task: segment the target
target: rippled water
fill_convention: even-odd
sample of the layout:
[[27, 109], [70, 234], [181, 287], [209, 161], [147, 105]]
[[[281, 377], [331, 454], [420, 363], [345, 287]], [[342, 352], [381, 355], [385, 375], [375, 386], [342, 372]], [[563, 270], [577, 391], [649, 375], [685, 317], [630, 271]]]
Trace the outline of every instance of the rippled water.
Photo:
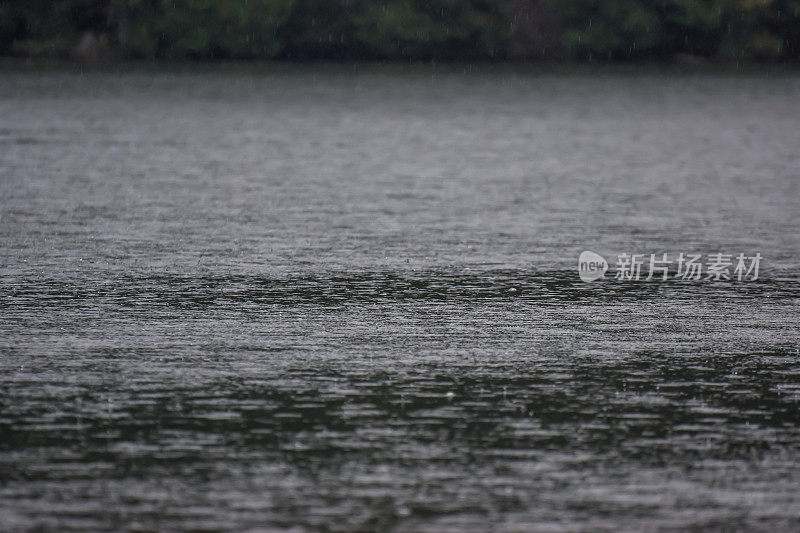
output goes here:
[[[795, 529], [800, 527], [800, 190], [800, 77], [793, 73], [555, 72], [515, 69], [340, 67], [98, 72], [11, 70], [0, 71], [0, 519], [8, 530], [330, 530], [467, 531], [717, 529]], [[612, 257], [619, 253], [740, 252], [765, 256], [756, 282], [580, 282], [574, 264], [584, 248]]]

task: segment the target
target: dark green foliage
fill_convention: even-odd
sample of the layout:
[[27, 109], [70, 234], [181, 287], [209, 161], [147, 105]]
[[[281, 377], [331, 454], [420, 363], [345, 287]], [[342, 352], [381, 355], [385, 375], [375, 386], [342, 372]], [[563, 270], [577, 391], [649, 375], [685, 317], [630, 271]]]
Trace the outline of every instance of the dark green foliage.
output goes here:
[[356, 37], [356, 29], [355, 18], [362, 8], [362, 0], [296, 0], [287, 21], [279, 31], [279, 37], [284, 45], [282, 57], [289, 59], [346, 59], [362, 57], [366, 54], [366, 50]]
[[556, 4], [554, 0], [553, 9], [559, 13], [564, 44], [573, 57], [584, 59], [612, 59], [671, 58], [678, 54], [711, 58], [734, 59], [798, 59], [797, 37], [800, 26], [800, 0], [573, 0]]
[[425, 1], [403, 0], [388, 0], [384, 2], [366, 2], [355, 20], [357, 38], [371, 56], [391, 58], [484, 58], [503, 57], [508, 47], [507, 43], [510, 36], [510, 26], [497, 9], [466, 0], [431, 0]]
[[163, 4], [155, 25], [158, 42], [157, 51], [159, 55], [173, 57], [213, 57], [270, 58], [280, 53], [281, 45], [276, 33], [286, 21], [294, 4], [293, 0], [185, 0], [172, 0]]
[[[678, 56], [728, 60], [796, 60], [800, 58], [800, 0], [0, 0], [0, 51], [2, 55], [169, 58], [387, 59], [522, 59], [631, 60], [648, 59], [671, 60]], [[106, 54], [91, 53], [102, 46]]]

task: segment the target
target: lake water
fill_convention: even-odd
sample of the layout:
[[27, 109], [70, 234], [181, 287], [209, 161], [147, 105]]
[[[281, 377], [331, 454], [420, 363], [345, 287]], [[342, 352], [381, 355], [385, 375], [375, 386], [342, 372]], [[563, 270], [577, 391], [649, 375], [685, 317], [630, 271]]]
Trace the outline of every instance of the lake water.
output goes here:
[[[42, 70], [15, 66], [0, 71], [0, 528], [10, 530], [511, 531], [800, 529], [800, 74], [789, 72], [542, 71], [533, 69], [334, 66], [245, 68], [221, 67], [110, 71]], [[619, 253], [762, 253], [758, 281], [662, 281], [578, 280], [577, 259], [582, 250], [598, 251], [613, 263]]]

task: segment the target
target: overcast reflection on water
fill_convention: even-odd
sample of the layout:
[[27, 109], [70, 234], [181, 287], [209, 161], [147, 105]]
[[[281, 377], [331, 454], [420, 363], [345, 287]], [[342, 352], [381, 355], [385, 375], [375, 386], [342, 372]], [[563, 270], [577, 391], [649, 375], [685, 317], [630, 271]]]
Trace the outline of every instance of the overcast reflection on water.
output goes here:
[[[306, 67], [302, 68], [107, 72], [28, 71], [0, 73], [0, 517], [8, 530], [363, 530], [476, 531], [797, 528], [800, 505], [800, 416], [798, 163], [800, 78], [790, 75], [546, 72], [505, 68], [471, 73], [449, 68]], [[760, 253], [765, 257], [758, 281], [580, 282], [574, 266], [584, 248], [603, 253]]]

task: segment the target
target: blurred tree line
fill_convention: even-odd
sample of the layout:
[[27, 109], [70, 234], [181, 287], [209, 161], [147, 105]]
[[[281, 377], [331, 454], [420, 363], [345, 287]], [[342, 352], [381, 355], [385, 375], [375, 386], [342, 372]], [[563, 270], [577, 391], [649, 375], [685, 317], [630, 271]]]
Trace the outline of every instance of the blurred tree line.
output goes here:
[[800, 60], [800, 0], [0, 0], [0, 55], [62, 57], [93, 59], [132, 58], [253, 58], [297, 60], [314, 59], [406, 59], [619, 60], [693, 58], [720, 60]]

